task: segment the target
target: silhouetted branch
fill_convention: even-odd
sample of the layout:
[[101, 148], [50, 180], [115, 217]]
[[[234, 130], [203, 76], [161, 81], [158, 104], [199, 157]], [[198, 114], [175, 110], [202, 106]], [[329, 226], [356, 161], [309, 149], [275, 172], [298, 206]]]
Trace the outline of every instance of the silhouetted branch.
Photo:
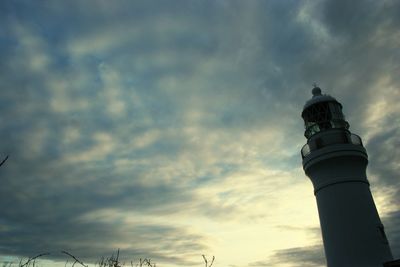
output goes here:
[[101, 259], [99, 263], [98, 262], [99, 267], [121, 267], [125, 265], [125, 263], [123, 263], [119, 262], [119, 250], [118, 248], [117, 253], [115, 258], [113, 253], [111, 256], [112, 257], [106, 257], [108, 258], [102, 257]]
[[1, 167], [5, 162], [6, 162], [9, 157], [9, 155], [7, 155], [0, 164]]
[[151, 263], [151, 259], [145, 259], [145, 261], [148, 267], [156, 267], [156, 266], [155, 262], [154, 264]]
[[208, 261], [206, 257], [204, 256], [206, 255], [202, 255], [203, 258], [205, 262], [205, 267], [211, 267], [215, 259], [215, 256], [213, 256], [212, 260], [210, 264], [211, 265], [208, 265]]
[[35, 261], [36, 259], [43, 256], [48, 255], [51, 253], [42, 253], [30, 258], [29, 258], [23, 265], [21, 261], [23, 260], [20, 261], [20, 267], [28, 266], [28, 264], [32, 261], [36, 262]]
[[[151, 263], [151, 259], [144, 258], [143, 261], [140, 257], [139, 262], [139, 264], [136, 264], [136, 267], [141, 267], [145, 266], [152, 267], [156, 267], [156, 263]], [[131, 264], [133, 267], [132, 263], [131, 261]]]
[[[118, 248], [116, 255], [112, 254], [111, 257], [101, 257], [101, 261], [94, 264], [94, 266], [103, 267], [128, 267], [129, 263], [119, 261], [120, 252]], [[36, 259], [46, 255], [50, 255], [50, 253], [42, 253], [30, 258], [24, 263], [22, 258], [16, 263], [18, 267], [36, 267]], [[156, 267], [156, 263], [153, 263], [150, 258], [140, 258], [138, 263], [135, 265], [133, 261], [130, 261], [130, 266], [132, 267], [136, 266], [137, 267]], [[83, 262], [69, 252], [63, 250], [62, 253], [67, 255], [74, 260], [71, 267], [74, 267], [76, 263], [84, 267], [88, 267], [90, 266], [83, 263]], [[216, 256], [213, 256], [211, 262], [209, 262], [205, 255], [202, 255], [205, 263], [205, 267], [212, 267]], [[6, 261], [0, 262], [0, 267], [11, 267], [15, 264], [12, 262]], [[64, 267], [68, 266], [69, 261], [67, 260], [65, 263]]]
[[73, 258], [75, 261], [72, 266], [73, 266], [77, 263], [78, 263], [83, 266], [86, 267], [88, 267], [88, 265], [86, 265], [81, 261], [78, 259], [73, 255], [65, 251], [60, 251], [63, 253]]
[[6, 262], [2, 262], [2, 267], [11, 267], [13, 264], [13, 262], [4, 261]]

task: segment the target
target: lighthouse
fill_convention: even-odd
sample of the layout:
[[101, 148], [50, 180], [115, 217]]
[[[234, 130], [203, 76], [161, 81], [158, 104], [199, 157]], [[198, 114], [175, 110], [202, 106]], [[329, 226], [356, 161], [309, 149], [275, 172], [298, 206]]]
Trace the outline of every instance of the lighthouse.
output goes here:
[[301, 115], [304, 120], [307, 142], [301, 150], [303, 169], [312, 182], [317, 203], [325, 254], [328, 267], [382, 267], [384, 263], [393, 260], [389, 244], [372, 196], [369, 183], [366, 174], [366, 169], [368, 162], [368, 155], [359, 136], [348, 131], [350, 126], [343, 115], [342, 106], [334, 97], [322, 93], [320, 88], [316, 86], [312, 89], [312, 98], [306, 102]]

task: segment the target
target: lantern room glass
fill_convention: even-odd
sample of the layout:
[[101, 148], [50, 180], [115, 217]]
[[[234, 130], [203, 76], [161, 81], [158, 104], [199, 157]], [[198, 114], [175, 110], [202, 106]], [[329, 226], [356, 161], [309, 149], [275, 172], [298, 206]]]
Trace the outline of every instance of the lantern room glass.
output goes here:
[[329, 101], [327, 102], [318, 102], [306, 108], [303, 112], [302, 116], [304, 120], [305, 124], [305, 137], [308, 138], [319, 132], [335, 128], [348, 129], [349, 125], [345, 120], [344, 116], [342, 112], [342, 108], [341, 104], [335, 101]]

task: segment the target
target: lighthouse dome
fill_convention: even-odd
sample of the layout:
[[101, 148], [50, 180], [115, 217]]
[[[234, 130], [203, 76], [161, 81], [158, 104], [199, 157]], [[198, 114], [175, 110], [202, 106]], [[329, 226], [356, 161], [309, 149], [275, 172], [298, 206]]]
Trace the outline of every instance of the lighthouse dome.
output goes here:
[[338, 103], [341, 107], [341, 105], [335, 98], [331, 96], [326, 94], [322, 94], [322, 92], [320, 88], [318, 87], [314, 87], [312, 90], [312, 94], [313, 94], [312, 98], [306, 102], [304, 106], [303, 111], [309, 107], [310, 106], [319, 102], [329, 102], [329, 101]]

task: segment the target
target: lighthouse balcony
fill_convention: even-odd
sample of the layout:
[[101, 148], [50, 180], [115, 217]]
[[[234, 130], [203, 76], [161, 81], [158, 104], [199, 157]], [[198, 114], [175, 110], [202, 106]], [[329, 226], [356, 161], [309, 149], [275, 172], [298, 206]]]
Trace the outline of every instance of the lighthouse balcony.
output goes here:
[[356, 145], [363, 146], [361, 138], [357, 135], [349, 132], [337, 131], [331, 131], [331, 133], [325, 132], [322, 134], [317, 134], [309, 139], [308, 143], [303, 146], [301, 150], [302, 160], [306, 157], [313, 151], [329, 146], [339, 144], [351, 144]]

